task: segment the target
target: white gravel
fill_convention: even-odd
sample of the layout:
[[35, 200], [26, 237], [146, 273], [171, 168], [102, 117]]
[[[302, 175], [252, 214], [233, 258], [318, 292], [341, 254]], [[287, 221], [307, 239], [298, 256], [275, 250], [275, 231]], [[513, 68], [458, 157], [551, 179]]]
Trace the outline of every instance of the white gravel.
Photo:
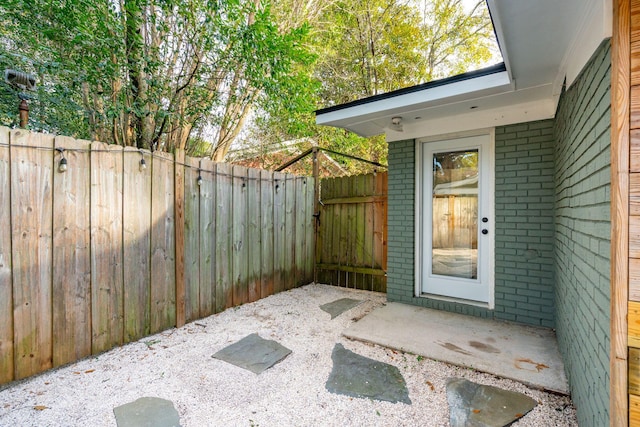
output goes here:
[[[445, 386], [447, 378], [458, 377], [523, 393], [537, 400], [540, 405], [513, 426], [577, 426], [575, 411], [569, 398], [535, 390], [513, 381], [391, 350], [346, 339], [340, 335], [350, 324], [387, 301], [384, 294], [312, 284], [276, 295], [167, 331], [23, 381], [13, 383], [0, 389], [0, 426], [116, 426], [113, 408], [144, 396], [165, 398], [172, 401], [180, 415], [182, 426], [449, 426]], [[364, 356], [397, 366], [406, 380], [412, 405], [346, 397], [330, 393], [324, 387], [332, 367], [331, 354], [335, 343], [341, 343], [348, 349]], [[216, 351], [254, 332], [267, 339], [274, 339], [293, 351], [285, 360], [259, 375], [210, 357]], [[344, 297], [365, 300], [361, 305], [333, 319], [318, 306]]]

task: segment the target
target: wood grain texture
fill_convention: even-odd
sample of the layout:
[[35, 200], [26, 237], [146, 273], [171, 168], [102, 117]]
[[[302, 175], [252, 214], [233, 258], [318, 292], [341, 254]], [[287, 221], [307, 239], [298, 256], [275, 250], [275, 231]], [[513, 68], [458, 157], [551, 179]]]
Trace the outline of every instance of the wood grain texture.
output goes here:
[[[12, 233], [11, 221], [5, 220], [0, 222], [0, 385], [14, 380], [14, 348], [13, 305], [12, 262], [11, 237]], [[11, 196], [9, 134], [9, 128], [0, 127], [0, 212], [7, 213], [11, 212]]]
[[53, 260], [53, 325], [53, 365], [58, 366], [78, 360], [91, 354], [91, 270], [90, 247], [90, 142], [59, 136], [54, 141], [56, 149], [63, 149], [68, 163], [68, 170], [63, 173], [56, 171], [53, 176], [53, 239], [54, 243]]
[[285, 245], [285, 181], [286, 175], [278, 172], [274, 172], [274, 194], [273, 199], [274, 221], [274, 242], [273, 246], [274, 272], [274, 294], [286, 290], [285, 282], [286, 278], [285, 268], [285, 259], [286, 255], [284, 251]]
[[[200, 318], [200, 272], [201, 252], [200, 247], [201, 241], [200, 222], [200, 191], [205, 182], [203, 177], [201, 185], [198, 185], [199, 168], [200, 160], [188, 157], [185, 159], [184, 174], [184, 242], [183, 246], [184, 272], [183, 278], [184, 282], [185, 321], [189, 322]], [[175, 293], [179, 294], [179, 289], [177, 285]]]
[[285, 289], [289, 290], [294, 288], [296, 276], [295, 252], [296, 248], [296, 217], [295, 212], [297, 208], [295, 177], [288, 174], [285, 178], [285, 183], [284, 187], [285, 193], [285, 240], [283, 249], [285, 258], [284, 271]]
[[92, 353], [98, 353], [122, 344], [124, 340], [124, 299], [123, 276], [123, 196], [123, 160], [122, 147], [95, 142], [91, 143], [91, 242], [92, 346]]
[[185, 266], [185, 165], [185, 152], [181, 149], [176, 149], [174, 156], [174, 212], [175, 252], [175, 327], [182, 327], [185, 323], [186, 311]]
[[628, 333], [629, 347], [635, 347], [640, 348], [640, 302], [630, 301], [628, 304]]
[[295, 271], [294, 286], [298, 287], [307, 284], [305, 281], [306, 241], [306, 230], [305, 228], [307, 212], [306, 199], [306, 179], [303, 177], [295, 177], [295, 186], [296, 208], [294, 212], [295, 218], [295, 233], [294, 242], [295, 264]]
[[264, 296], [274, 294], [274, 204], [273, 200], [274, 194], [274, 189], [273, 172], [264, 170], [260, 172], [261, 179], [260, 183], [261, 217], [261, 284], [261, 295]]
[[175, 206], [174, 167], [173, 156], [167, 153], [155, 152], [153, 156], [152, 167], [151, 238], [151, 334], [176, 326], [176, 309], [175, 258], [176, 254], [175, 235]]
[[[124, 151], [123, 184], [123, 264], [124, 286], [124, 342], [134, 341], [150, 334], [150, 306], [151, 278], [150, 261], [151, 243], [150, 239], [151, 225], [151, 153], [145, 150], [140, 151], [132, 147], [126, 147]], [[147, 167], [141, 170], [140, 163], [143, 158]]]
[[216, 281], [216, 312], [220, 312], [233, 305], [233, 291], [231, 269], [233, 228], [231, 218], [232, 212], [232, 166], [224, 163], [219, 163], [216, 167], [216, 222], [215, 226], [216, 248], [216, 269], [215, 273]]
[[314, 281], [315, 275], [316, 240], [316, 235], [315, 228], [316, 220], [314, 216], [315, 195], [314, 178], [310, 177], [306, 177], [306, 202], [307, 207], [306, 226], [307, 239], [306, 256], [306, 264], [305, 269], [306, 281], [310, 283]]
[[629, 380], [629, 385], [628, 392], [631, 394], [640, 395], [640, 349], [636, 348], [629, 348], [628, 364], [629, 366], [628, 372]]
[[[32, 133], [22, 130], [15, 130], [10, 133], [11, 145], [11, 199], [12, 251], [15, 372], [15, 379], [21, 379], [52, 367], [52, 281], [51, 277], [52, 259], [52, 185], [54, 161], [52, 136]], [[31, 149], [22, 147], [42, 147], [50, 149]]]
[[199, 189], [200, 197], [200, 225], [199, 229], [200, 245], [199, 278], [200, 290], [200, 317], [206, 317], [216, 312], [216, 232], [215, 228], [216, 220], [216, 173], [216, 165], [211, 160], [203, 158], [200, 163], [202, 182]]
[[233, 166], [232, 213], [233, 211], [232, 264], [233, 290], [233, 305], [236, 306], [248, 302], [248, 248], [249, 244], [247, 233], [247, 168], [240, 166]]
[[261, 186], [261, 174], [259, 170], [255, 169], [247, 169], [247, 242], [248, 246], [247, 250], [248, 272], [247, 276], [248, 302], [254, 302], [261, 298], [261, 261], [262, 239], [262, 232], [261, 225], [262, 221]]
[[[636, 427], [640, 426], [640, 396], [632, 394], [629, 397], [629, 417], [628, 422], [631, 427]], [[627, 423], [626, 420], [624, 426]]]
[[630, 112], [630, 4], [629, 0], [613, 0], [611, 91], [611, 216], [611, 277], [610, 380], [610, 426], [623, 427], [629, 423], [627, 345], [627, 314], [629, 273], [628, 269], [629, 257], [628, 245], [630, 232], [629, 215], [630, 126], [629, 122]]

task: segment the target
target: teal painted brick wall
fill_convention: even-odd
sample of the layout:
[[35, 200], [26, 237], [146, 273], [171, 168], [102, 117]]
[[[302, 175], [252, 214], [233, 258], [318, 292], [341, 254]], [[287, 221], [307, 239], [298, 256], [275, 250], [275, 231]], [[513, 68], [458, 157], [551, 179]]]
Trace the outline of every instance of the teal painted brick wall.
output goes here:
[[556, 241], [555, 245], [556, 273], [556, 319], [558, 340], [571, 386], [572, 397], [578, 411], [580, 426], [609, 426], [609, 388], [610, 314], [610, 115], [610, 45], [608, 41], [599, 48], [573, 85], [561, 97], [555, 120], [556, 157], [555, 174], [556, 189], [555, 212]]
[[554, 293], [554, 263], [553, 259], [554, 243], [554, 150], [553, 119], [495, 128], [495, 216], [495, 318], [551, 328], [555, 326]]

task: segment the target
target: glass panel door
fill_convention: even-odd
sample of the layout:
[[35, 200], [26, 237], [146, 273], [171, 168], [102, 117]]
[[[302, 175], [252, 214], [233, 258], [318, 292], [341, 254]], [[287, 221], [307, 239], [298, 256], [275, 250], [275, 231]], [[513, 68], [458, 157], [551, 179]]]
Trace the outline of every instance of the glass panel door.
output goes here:
[[421, 278], [420, 293], [473, 301], [491, 303], [493, 272], [493, 247], [492, 228], [493, 224], [492, 157], [491, 138], [488, 134], [433, 142], [421, 142], [422, 159], [421, 222], [421, 238], [420, 247], [422, 263], [419, 267]]

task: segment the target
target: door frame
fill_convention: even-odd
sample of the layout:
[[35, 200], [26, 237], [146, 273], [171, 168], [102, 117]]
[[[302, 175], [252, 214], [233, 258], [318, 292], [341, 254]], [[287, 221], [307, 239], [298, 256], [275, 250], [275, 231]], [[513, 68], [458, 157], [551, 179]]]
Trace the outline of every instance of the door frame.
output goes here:
[[[419, 297], [453, 302], [493, 309], [495, 305], [495, 128], [489, 128], [465, 132], [452, 133], [415, 139], [415, 217], [414, 231], [415, 249], [414, 296]], [[489, 271], [488, 275], [489, 297], [487, 302], [474, 301], [441, 295], [427, 294], [422, 292], [422, 279], [424, 270], [423, 261], [424, 246], [423, 237], [425, 213], [423, 211], [423, 181], [425, 170], [423, 162], [423, 143], [438, 142], [475, 136], [489, 136], [489, 145], [486, 162], [489, 168], [488, 179], [489, 197], [491, 198], [486, 215], [490, 219], [487, 224], [490, 234], [486, 236], [489, 240], [488, 244], [492, 253], [487, 261]]]

